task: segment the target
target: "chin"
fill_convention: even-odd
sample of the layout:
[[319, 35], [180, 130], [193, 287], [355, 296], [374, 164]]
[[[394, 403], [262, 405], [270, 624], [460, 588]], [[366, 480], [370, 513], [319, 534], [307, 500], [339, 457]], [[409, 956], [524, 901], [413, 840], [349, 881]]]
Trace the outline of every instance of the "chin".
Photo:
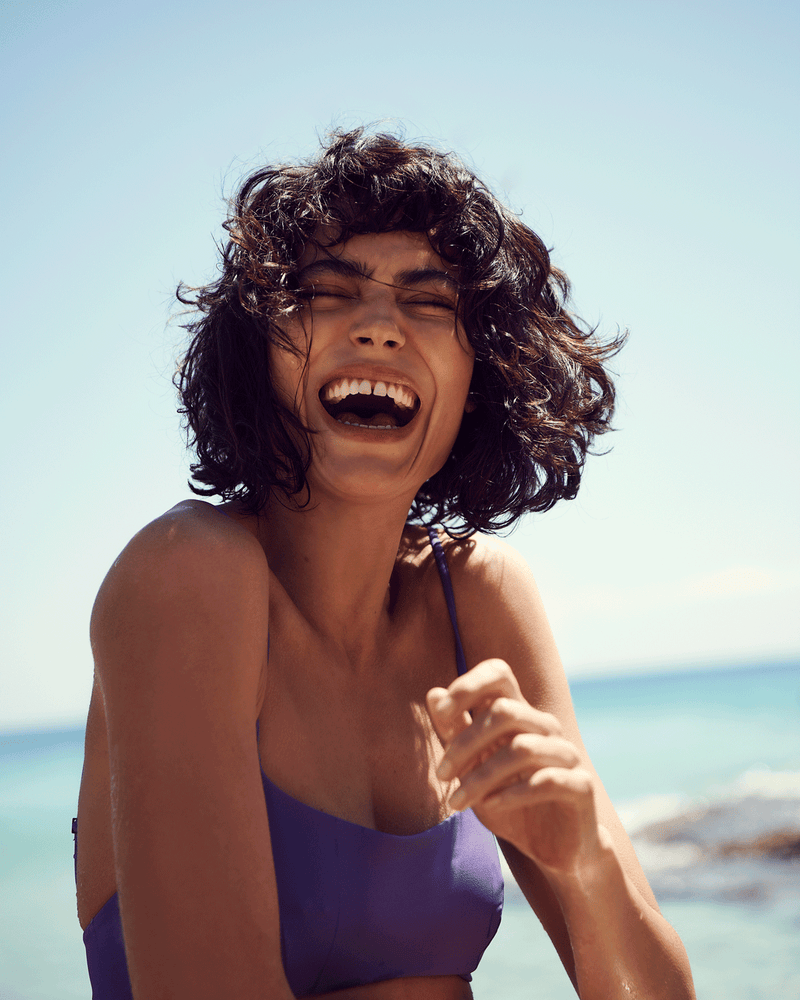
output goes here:
[[361, 456], [350, 458], [337, 457], [336, 462], [322, 462], [318, 468], [309, 470], [308, 477], [312, 501], [327, 496], [342, 500], [350, 500], [356, 504], [380, 504], [383, 508], [388, 503], [396, 502], [408, 510], [422, 483], [417, 475], [412, 481], [408, 474], [408, 469], [398, 468], [398, 463], [387, 458], [382, 460], [376, 456]]

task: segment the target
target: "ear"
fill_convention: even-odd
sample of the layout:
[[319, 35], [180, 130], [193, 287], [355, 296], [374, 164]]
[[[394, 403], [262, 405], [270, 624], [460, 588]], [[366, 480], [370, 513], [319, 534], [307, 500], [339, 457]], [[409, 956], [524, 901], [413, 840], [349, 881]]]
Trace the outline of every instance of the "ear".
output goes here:
[[465, 413], [471, 413], [475, 411], [477, 407], [476, 402], [472, 399], [470, 394], [467, 399], [465, 403], [464, 410]]

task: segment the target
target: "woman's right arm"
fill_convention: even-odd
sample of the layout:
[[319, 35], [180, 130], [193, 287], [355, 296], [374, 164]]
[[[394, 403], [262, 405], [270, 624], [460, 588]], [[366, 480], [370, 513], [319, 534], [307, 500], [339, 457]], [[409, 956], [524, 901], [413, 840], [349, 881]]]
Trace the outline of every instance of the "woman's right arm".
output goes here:
[[281, 961], [278, 904], [267, 817], [256, 744], [256, 722], [268, 639], [269, 575], [264, 553], [250, 533], [216, 513], [187, 505], [169, 512], [137, 535], [114, 564], [100, 590], [92, 617], [92, 646], [107, 719], [110, 760], [113, 837], [117, 886], [131, 982], [136, 1000], [292, 999]]

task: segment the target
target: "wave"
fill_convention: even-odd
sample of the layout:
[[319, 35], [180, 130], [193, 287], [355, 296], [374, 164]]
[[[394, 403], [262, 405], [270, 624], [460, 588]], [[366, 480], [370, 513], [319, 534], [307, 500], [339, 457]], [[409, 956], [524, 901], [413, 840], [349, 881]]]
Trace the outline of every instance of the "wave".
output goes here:
[[800, 772], [774, 771], [765, 767], [752, 767], [729, 785], [712, 788], [707, 796], [697, 800], [681, 796], [647, 796], [621, 806], [618, 812], [633, 842], [640, 861], [658, 899], [705, 899], [761, 905], [800, 895]]

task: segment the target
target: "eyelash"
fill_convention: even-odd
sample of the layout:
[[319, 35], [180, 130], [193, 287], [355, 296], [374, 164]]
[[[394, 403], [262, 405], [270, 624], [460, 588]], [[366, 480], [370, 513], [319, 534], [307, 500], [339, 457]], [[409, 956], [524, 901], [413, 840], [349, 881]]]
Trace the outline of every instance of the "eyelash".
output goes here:
[[[316, 298], [323, 297], [337, 298], [345, 300], [351, 299], [357, 297], [342, 291], [336, 291], [327, 289], [309, 288], [298, 290], [298, 297], [306, 301], [312, 301]], [[399, 304], [412, 307], [417, 306], [441, 308], [445, 310], [454, 311], [455, 307], [452, 303], [438, 299], [410, 299]]]

